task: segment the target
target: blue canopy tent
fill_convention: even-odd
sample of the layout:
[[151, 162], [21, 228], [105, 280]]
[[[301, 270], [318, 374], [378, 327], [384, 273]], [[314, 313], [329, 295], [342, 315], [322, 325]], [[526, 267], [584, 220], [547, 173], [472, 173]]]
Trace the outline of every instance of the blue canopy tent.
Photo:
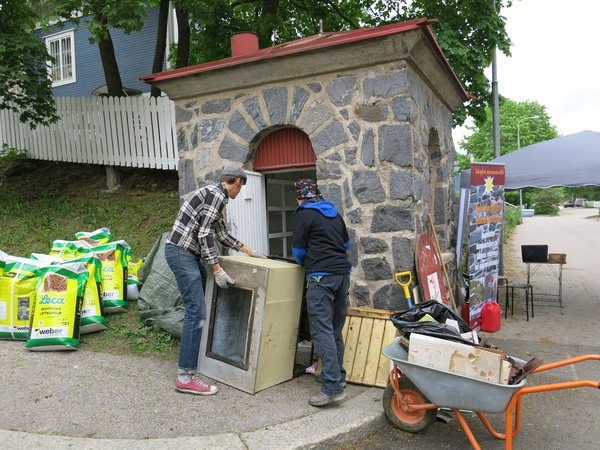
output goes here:
[[[489, 161], [493, 163], [504, 163], [506, 172], [504, 186], [506, 190], [513, 190], [530, 187], [543, 188], [558, 186], [571, 186], [600, 185], [600, 133], [588, 130], [527, 146]], [[470, 169], [461, 173], [461, 188], [470, 188]]]

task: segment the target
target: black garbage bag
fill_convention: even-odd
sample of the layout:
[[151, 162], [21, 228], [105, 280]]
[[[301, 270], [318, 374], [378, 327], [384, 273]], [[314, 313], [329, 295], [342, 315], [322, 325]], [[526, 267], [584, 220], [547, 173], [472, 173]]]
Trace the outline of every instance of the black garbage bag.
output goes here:
[[[417, 304], [417, 305], [411, 309], [401, 312], [392, 314], [390, 318], [395, 327], [399, 329], [403, 336], [408, 339], [412, 332], [463, 343], [469, 345], [474, 345], [473, 342], [462, 337], [459, 333], [465, 333], [473, 331], [464, 320], [450, 309], [441, 303], [435, 300]], [[460, 330], [458, 334], [455, 330], [445, 326], [446, 319], [452, 319], [456, 321]], [[417, 322], [427, 314], [440, 323], [428, 322]]]

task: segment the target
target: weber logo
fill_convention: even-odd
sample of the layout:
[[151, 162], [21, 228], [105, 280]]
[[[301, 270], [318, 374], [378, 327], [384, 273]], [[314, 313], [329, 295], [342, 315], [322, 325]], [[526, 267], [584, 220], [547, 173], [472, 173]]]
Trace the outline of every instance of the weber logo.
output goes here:
[[52, 328], [48, 328], [50, 329], [37, 329], [36, 331], [41, 335], [52, 334], [56, 334], [60, 333], [60, 330], [55, 330]]
[[31, 338], [40, 338], [61, 337], [67, 337], [68, 327], [46, 327], [42, 328], [36, 327], [31, 330]]

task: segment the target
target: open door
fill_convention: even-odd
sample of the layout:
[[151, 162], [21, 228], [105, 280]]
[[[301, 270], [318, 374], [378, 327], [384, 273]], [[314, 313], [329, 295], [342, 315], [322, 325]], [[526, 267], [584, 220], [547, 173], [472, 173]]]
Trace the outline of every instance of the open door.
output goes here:
[[[245, 170], [248, 177], [245, 185], [236, 199], [230, 200], [226, 208], [226, 213], [227, 223], [230, 234], [254, 250], [266, 255], [268, 254], [267, 224], [265, 219], [266, 205], [264, 176], [261, 173]], [[236, 255], [243, 254], [231, 250], [229, 254]]]

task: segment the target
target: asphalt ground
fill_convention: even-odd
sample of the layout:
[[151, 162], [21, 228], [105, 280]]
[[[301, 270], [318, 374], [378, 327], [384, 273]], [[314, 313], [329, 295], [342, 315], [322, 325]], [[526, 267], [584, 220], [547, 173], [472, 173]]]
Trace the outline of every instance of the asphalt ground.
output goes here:
[[[515, 311], [505, 319], [503, 310], [500, 330], [494, 333], [480, 333], [506, 353], [527, 360], [535, 356], [548, 363], [586, 354], [600, 354], [600, 220], [596, 216], [599, 210], [587, 208], [561, 209], [559, 217], [538, 216], [526, 217], [504, 248], [505, 274], [510, 282], [526, 282], [526, 266], [521, 259], [521, 245], [548, 244], [550, 253], [566, 253], [568, 262], [563, 267], [563, 308], [552, 306], [557, 303], [535, 303], [535, 317], [526, 320], [523, 291], [515, 290]], [[513, 440], [513, 449], [540, 449], [555, 450], [600, 448], [600, 391], [586, 387], [581, 388], [534, 393], [523, 397], [521, 431]], [[470, 449], [470, 443], [455, 417], [448, 423], [437, 422], [422, 434], [405, 433], [387, 424], [375, 430], [366, 438], [355, 441], [349, 448], [353, 450], [409, 449]], [[527, 381], [528, 386], [587, 379], [600, 382], [600, 361], [588, 361], [530, 375]], [[505, 442], [494, 438], [473, 413], [465, 413], [465, 417], [482, 449], [505, 449]], [[558, 291], [557, 275], [548, 267], [542, 264], [531, 279], [535, 293], [555, 295]], [[489, 414], [488, 418], [498, 432], [504, 433], [504, 414]], [[504, 308], [504, 289], [500, 287], [500, 304]]]
[[[220, 383], [218, 395], [203, 398], [174, 391], [175, 369], [173, 363], [156, 359], [95, 353], [82, 349], [75, 352], [31, 352], [24, 349], [23, 342], [3, 341], [0, 345], [0, 440], [4, 448], [145, 448], [271, 449], [346, 448], [371, 450], [389, 448], [468, 448], [469, 444], [457, 421], [435, 424], [426, 432], [415, 436], [386, 426], [381, 403], [382, 389], [348, 384], [346, 401], [325, 408], [312, 408], [306, 400], [320, 388], [313, 375], [304, 375], [251, 395]], [[526, 322], [523, 301], [516, 301], [514, 315], [509, 315], [498, 332], [489, 334], [488, 338], [507, 353], [525, 359], [536, 356], [549, 362], [587, 353], [600, 353], [600, 327], [598, 323], [600, 303], [600, 220], [586, 218], [596, 214], [597, 210], [576, 208], [561, 211], [561, 217], [527, 217], [504, 250], [506, 274], [510, 281], [524, 281], [525, 266], [520, 259], [520, 244], [548, 244], [551, 252], [568, 254], [563, 274], [563, 308], [536, 306], [534, 318]], [[532, 394], [523, 399], [523, 429], [514, 442], [514, 448], [551, 449], [600, 448], [600, 392], [587, 388]], [[529, 376], [528, 385], [580, 379], [600, 380], [600, 362], [592, 361]], [[475, 417], [466, 416], [482, 448], [504, 448], [504, 443], [491, 437]], [[541, 269], [536, 273], [535, 292], [551, 291], [556, 278]], [[489, 418], [496, 429], [502, 430], [503, 415], [493, 415]]]

